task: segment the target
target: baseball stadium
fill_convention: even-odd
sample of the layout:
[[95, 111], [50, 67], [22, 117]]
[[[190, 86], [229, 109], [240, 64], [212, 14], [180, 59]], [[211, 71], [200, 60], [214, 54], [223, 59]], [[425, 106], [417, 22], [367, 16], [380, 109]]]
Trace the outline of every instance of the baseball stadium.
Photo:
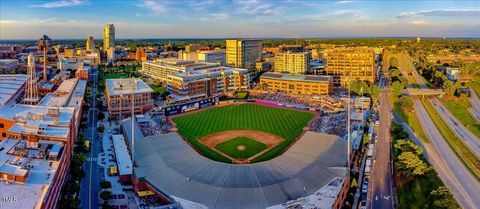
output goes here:
[[174, 115], [169, 118], [174, 124], [174, 132], [156, 136], [149, 136], [135, 142], [136, 163], [134, 183], [137, 192], [153, 193], [162, 201], [170, 204], [179, 203], [185, 208], [285, 208], [289, 205], [307, 201], [307, 197], [324, 200], [314, 202], [316, 208], [339, 208], [344, 198], [348, 181], [344, 181], [346, 177], [346, 142], [336, 136], [309, 131], [310, 122], [317, 117], [317, 112], [250, 102], [242, 103], [232, 102]]

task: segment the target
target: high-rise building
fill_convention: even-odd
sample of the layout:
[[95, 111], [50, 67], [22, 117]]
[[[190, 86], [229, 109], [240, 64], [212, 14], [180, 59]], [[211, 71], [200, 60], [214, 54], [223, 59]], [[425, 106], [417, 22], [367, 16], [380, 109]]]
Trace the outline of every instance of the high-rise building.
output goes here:
[[375, 80], [375, 54], [373, 48], [363, 47], [342, 48], [326, 49], [327, 63], [325, 74], [333, 76], [335, 85], [347, 86], [347, 79], [350, 78], [350, 80], [360, 80], [365, 81], [372, 84]]
[[87, 37], [86, 46], [86, 50], [89, 51], [94, 51], [95, 49], [94, 37], [93, 36], [89, 36]]
[[137, 47], [136, 50], [135, 57], [136, 61], [146, 61], [146, 57], [147, 59], [145, 49], [141, 47]]
[[45, 47], [48, 51], [48, 47], [52, 46], [52, 41], [48, 36], [44, 34], [44, 35], [37, 40], [37, 50], [39, 51], [43, 51]]
[[262, 52], [262, 44], [261, 40], [226, 40], [226, 65], [230, 67], [241, 68], [246, 68], [250, 70], [254, 70], [256, 61], [260, 61]]
[[105, 50], [106, 52], [107, 49], [115, 47], [115, 28], [113, 24], [108, 24], [104, 26], [103, 41], [103, 50]]
[[281, 53], [277, 53], [275, 56], [275, 65], [274, 63], [275, 68], [274, 71], [277, 72], [281, 72], [295, 74], [306, 74], [310, 67], [310, 53], [308, 52], [292, 52], [288, 51], [288, 52]]

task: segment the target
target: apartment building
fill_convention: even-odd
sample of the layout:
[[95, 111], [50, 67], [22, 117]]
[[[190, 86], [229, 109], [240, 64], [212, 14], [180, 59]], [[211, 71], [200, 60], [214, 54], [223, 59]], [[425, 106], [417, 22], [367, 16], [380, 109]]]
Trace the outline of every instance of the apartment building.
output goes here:
[[214, 51], [199, 51], [198, 54], [198, 61], [201, 62], [216, 63], [222, 66], [225, 66], [226, 62], [226, 54], [225, 50], [216, 50]]
[[260, 78], [260, 88], [270, 91], [274, 91], [297, 94], [320, 95], [327, 95], [332, 93], [333, 89], [333, 80], [331, 76], [305, 75], [295, 75], [283, 73], [268, 72], [263, 74]]
[[123, 118], [131, 116], [132, 102], [132, 95], [134, 102], [134, 114], [143, 114], [149, 110], [154, 107], [154, 103], [152, 95], [153, 91], [144, 81], [138, 78], [132, 79], [128, 78], [126, 79], [106, 79], [105, 92], [106, 97], [107, 101], [108, 110], [110, 117], [114, 117]]
[[326, 50], [327, 61], [327, 65], [325, 71], [325, 75], [333, 76], [334, 84], [343, 87], [347, 86], [347, 81], [349, 77], [352, 80], [358, 80], [365, 81], [369, 83], [374, 83], [375, 79], [375, 54], [373, 48], [363, 47], [358, 47], [346, 48], [343, 47], [339, 48], [332, 48]]
[[310, 67], [310, 53], [308, 52], [292, 52], [288, 51], [286, 52], [278, 53], [276, 54], [274, 59], [275, 65], [274, 63], [275, 68], [274, 71], [277, 72], [285, 73], [298, 74], [306, 74]]

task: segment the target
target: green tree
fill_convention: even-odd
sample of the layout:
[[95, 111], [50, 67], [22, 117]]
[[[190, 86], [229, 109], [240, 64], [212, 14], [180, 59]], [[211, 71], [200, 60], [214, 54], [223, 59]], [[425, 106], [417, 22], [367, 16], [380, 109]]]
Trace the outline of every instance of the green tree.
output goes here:
[[441, 186], [436, 189], [431, 191], [431, 196], [433, 203], [433, 208], [444, 209], [455, 209], [459, 208], [458, 204], [457, 204], [449, 190], [446, 186]]
[[403, 174], [409, 177], [412, 176], [418, 176], [423, 175], [428, 171], [430, 170], [430, 167], [415, 154], [412, 152], [406, 151], [408, 152], [402, 152], [398, 157], [398, 170]]
[[397, 103], [398, 101], [398, 103], [402, 108], [407, 109], [413, 109], [413, 104], [414, 106], [413, 99], [411, 97], [404, 95], [403, 95], [399, 97]]
[[398, 139], [394, 145], [394, 148], [402, 152], [411, 152], [416, 154], [417, 155], [421, 155], [423, 151], [423, 149], [412, 141], [407, 139]]
[[97, 131], [100, 133], [104, 133], [105, 129], [106, 128], [102, 125], [98, 127], [97, 126]]
[[379, 88], [377, 88], [379, 87], [375, 85], [371, 85], [370, 88], [370, 95], [373, 102], [377, 100], [379, 96], [380, 92]]
[[107, 181], [103, 180], [105, 181], [100, 182], [100, 185], [102, 189], [106, 189], [111, 188], [111, 182]]
[[99, 112], [98, 115], [98, 120], [103, 120], [105, 118], [105, 114], [103, 112]]
[[404, 85], [398, 81], [396, 81], [391, 84], [392, 90], [392, 91], [396, 97], [400, 96], [404, 88]]
[[100, 194], [101, 199], [106, 200], [112, 199], [111, 198], [111, 192], [109, 191], [102, 191]]

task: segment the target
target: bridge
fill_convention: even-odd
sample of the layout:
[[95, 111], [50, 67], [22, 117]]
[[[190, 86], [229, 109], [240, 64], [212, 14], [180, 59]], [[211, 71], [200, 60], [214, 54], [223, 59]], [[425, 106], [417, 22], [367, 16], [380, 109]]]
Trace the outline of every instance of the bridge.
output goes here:
[[431, 95], [437, 96], [443, 93], [444, 92], [440, 89], [420, 89], [412, 88], [408, 88], [404, 90], [403, 89], [402, 94], [413, 96], [433, 96]]

